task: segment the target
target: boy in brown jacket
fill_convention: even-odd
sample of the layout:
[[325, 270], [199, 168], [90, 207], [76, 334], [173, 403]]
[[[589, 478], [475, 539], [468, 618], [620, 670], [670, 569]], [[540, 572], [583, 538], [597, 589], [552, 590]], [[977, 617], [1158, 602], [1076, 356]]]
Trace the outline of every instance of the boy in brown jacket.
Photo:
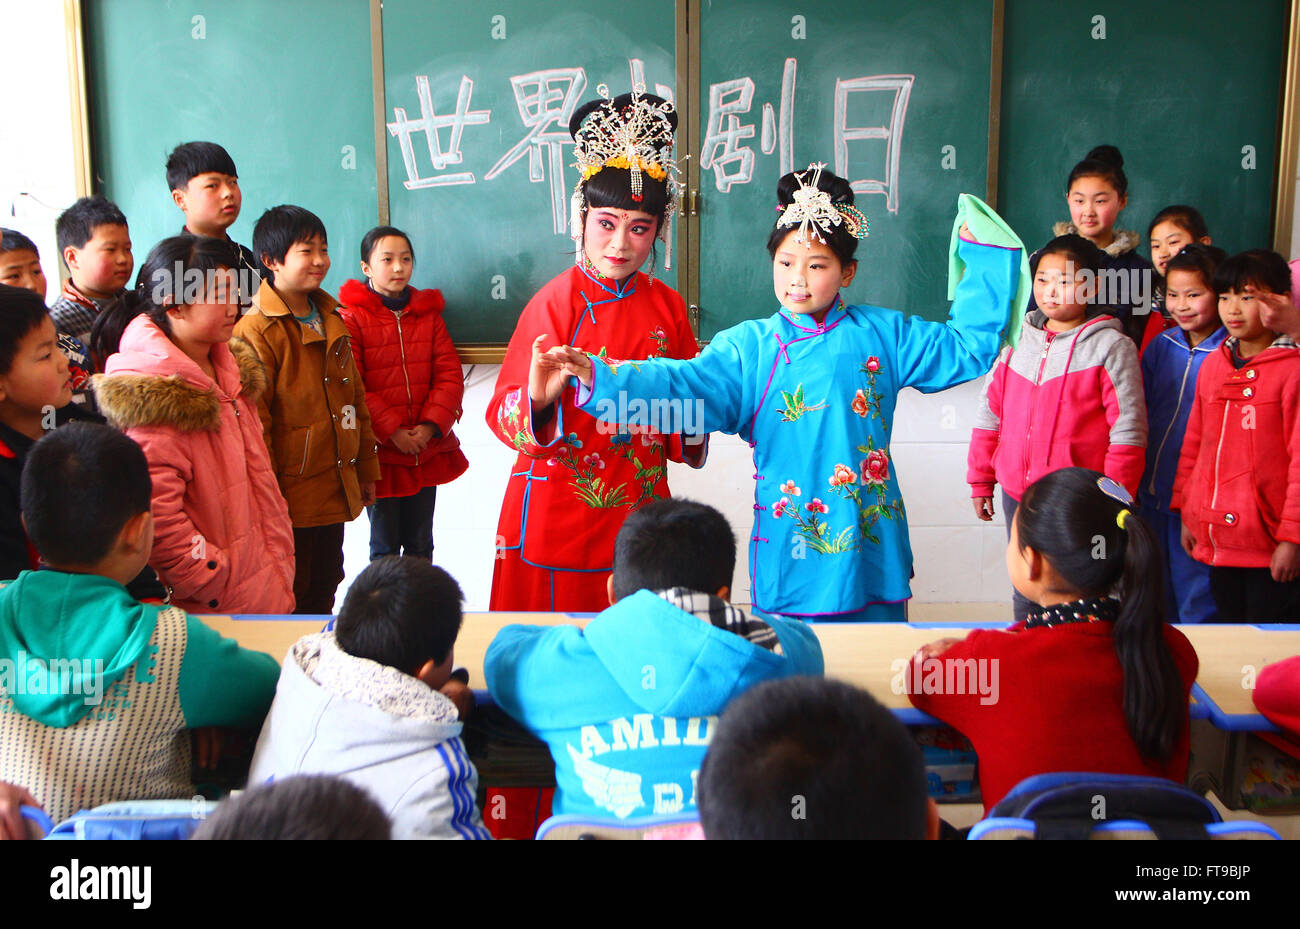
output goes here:
[[342, 578], [344, 523], [357, 517], [365, 506], [374, 503], [374, 485], [380, 472], [363, 385], [352, 357], [347, 327], [336, 310], [338, 302], [319, 287], [330, 266], [325, 228], [318, 217], [301, 207], [284, 205], [265, 211], [253, 230], [254, 251], [272, 277], [261, 284], [255, 305], [236, 325], [235, 335], [253, 345], [267, 370], [271, 386], [259, 399], [259, 410], [277, 476], [294, 524], [295, 562], [294, 590], [298, 613], [332, 614], [335, 591]]

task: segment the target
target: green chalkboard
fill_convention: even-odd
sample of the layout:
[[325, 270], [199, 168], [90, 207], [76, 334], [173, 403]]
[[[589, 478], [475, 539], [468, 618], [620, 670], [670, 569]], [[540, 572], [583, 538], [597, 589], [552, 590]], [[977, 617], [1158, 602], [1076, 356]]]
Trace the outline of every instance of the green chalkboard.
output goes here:
[[356, 255], [362, 235], [378, 221], [368, 0], [223, 0], [219, 3], [178, 0], [114, 0], [85, 4], [87, 76], [91, 112], [93, 166], [98, 190], [121, 206], [130, 224], [137, 267], [155, 242], [180, 231], [184, 218], [171, 199], [165, 179], [165, 158], [178, 143], [199, 139], [225, 145], [238, 167], [243, 198], [240, 218], [229, 231], [233, 238], [251, 247], [253, 225], [266, 208], [286, 202], [301, 205], [321, 216], [328, 233], [333, 267], [323, 285], [332, 292], [358, 272]]
[[1150, 258], [1147, 225], [1158, 210], [1175, 203], [1194, 204], [1206, 217], [1214, 242], [1230, 252], [1270, 245], [1280, 84], [1285, 62], [1287, 0], [1147, 0], [1141, 4], [1118, 0], [1006, 0], [999, 207], [1031, 249], [1051, 239], [1053, 222], [1069, 219], [1064, 187], [1072, 166], [1097, 144], [1108, 143], [1121, 148], [1129, 181], [1129, 201], [1117, 224], [1142, 236], [1141, 254]]
[[[634, 79], [650, 91], [673, 97], [676, 4], [671, 0], [643, 0], [635, 4], [566, 0], [562, 4], [512, 0], [479, 7], [429, 3], [425, 0], [387, 0], [382, 7], [390, 216], [392, 223], [410, 233], [416, 254], [415, 285], [441, 287], [447, 301], [446, 319], [457, 344], [507, 342], [524, 305], [535, 291], [573, 262], [574, 246], [568, 231], [569, 198], [576, 179], [567, 119], [604, 82], [613, 94], [629, 91]], [[659, 277], [674, 285], [676, 272], [663, 272], [663, 248], [659, 247]]]
[[700, 333], [705, 338], [745, 318], [765, 316], [777, 309], [765, 244], [775, 218], [775, 188], [781, 174], [819, 161], [855, 183], [856, 202], [871, 222], [870, 236], [858, 246], [859, 275], [845, 296], [849, 302], [877, 304], [938, 319], [946, 315], [947, 252], [958, 193], [986, 193], [993, 10], [992, 0], [926, 0], [819, 3], [743, 0], [716, 0], [701, 7], [700, 152]]

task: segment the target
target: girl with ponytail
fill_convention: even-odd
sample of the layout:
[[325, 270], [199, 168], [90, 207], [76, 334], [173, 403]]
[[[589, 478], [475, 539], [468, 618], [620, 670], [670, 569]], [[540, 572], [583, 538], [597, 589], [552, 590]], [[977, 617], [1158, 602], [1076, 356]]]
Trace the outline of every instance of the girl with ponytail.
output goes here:
[[253, 348], [230, 337], [240, 311], [236, 271], [239, 259], [229, 242], [187, 235], [165, 239], [156, 245], [140, 269], [136, 290], [120, 305], [99, 315], [90, 342], [106, 361], [105, 373], [94, 378], [101, 413], [142, 447], [149, 462], [155, 539], [149, 563], [171, 591], [171, 603], [190, 612], [287, 613], [294, 611], [292, 526], [271, 465], [256, 402], [267, 376]]
[[[1186, 636], [1165, 621], [1162, 556], [1156, 535], [1135, 512], [1131, 496], [1119, 485], [1095, 471], [1074, 467], [1055, 471], [1029, 486], [1014, 516], [1007, 553], [1008, 572], [1016, 590], [1039, 606], [1027, 619], [1005, 631], [977, 630], [963, 639], [946, 639], [924, 646], [915, 657], [910, 679], [912, 704], [964, 732], [979, 754], [981, 790], [987, 812], [1024, 777], [1049, 772], [1080, 771], [1159, 776], [1183, 782], [1189, 758], [1189, 697], [1199, 662]], [[971, 667], [986, 687], [948, 686], [965, 682]]]

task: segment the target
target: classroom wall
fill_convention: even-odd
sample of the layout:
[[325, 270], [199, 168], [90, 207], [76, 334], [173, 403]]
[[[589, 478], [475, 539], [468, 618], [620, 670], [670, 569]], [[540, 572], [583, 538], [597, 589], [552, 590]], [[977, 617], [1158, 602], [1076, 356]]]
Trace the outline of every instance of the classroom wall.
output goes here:
[[0, 0], [0, 22], [5, 23], [4, 63], [7, 80], [3, 116], [0, 120], [0, 225], [23, 232], [37, 244], [47, 279], [47, 301], [57, 296], [60, 286], [54, 222], [60, 212], [76, 199], [76, 170], [73, 157], [71, 108], [64, 34], [64, 7], [58, 2], [23, 0]]

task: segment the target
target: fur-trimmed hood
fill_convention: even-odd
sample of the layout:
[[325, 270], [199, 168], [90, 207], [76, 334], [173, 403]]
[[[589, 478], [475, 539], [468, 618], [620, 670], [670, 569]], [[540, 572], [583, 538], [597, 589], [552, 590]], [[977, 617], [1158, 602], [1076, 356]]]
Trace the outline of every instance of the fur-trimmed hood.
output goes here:
[[[1142, 241], [1136, 231], [1115, 229], [1113, 242], [1101, 251], [1112, 257], [1118, 257], [1127, 253], [1135, 251]], [[1053, 230], [1053, 236], [1060, 236], [1070, 234], [1079, 234], [1077, 228], [1072, 222], [1066, 221], [1054, 223]]]
[[172, 342], [153, 321], [142, 315], [131, 321], [123, 335], [119, 351], [108, 359], [105, 374], [94, 375], [93, 384], [100, 411], [119, 430], [142, 426], [171, 426], [183, 432], [216, 431], [221, 427], [221, 402], [242, 395], [254, 403], [267, 387], [266, 371], [254, 349], [242, 339], [232, 339], [228, 346], [216, 345], [211, 356], [218, 375], [215, 382]]

